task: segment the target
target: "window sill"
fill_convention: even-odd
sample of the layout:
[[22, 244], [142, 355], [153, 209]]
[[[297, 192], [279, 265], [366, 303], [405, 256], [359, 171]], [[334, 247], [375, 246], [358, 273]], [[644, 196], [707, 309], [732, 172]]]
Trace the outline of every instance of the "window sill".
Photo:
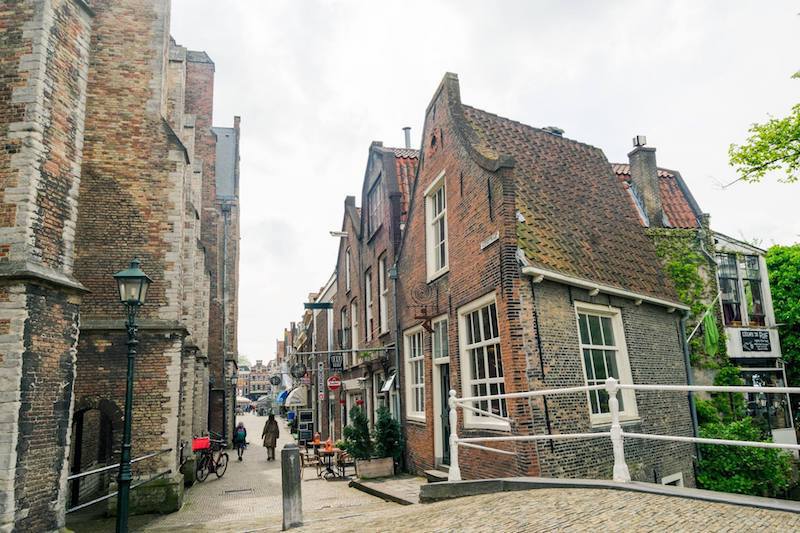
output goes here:
[[479, 429], [484, 430], [491, 430], [505, 432], [511, 432], [510, 423], [498, 421], [479, 421], [474, 418], [469, 418], [464, 421], [464, 429], [467, 430]]
[[[590, 417], [590, 420], [592, 429], [605, 428], [610, 428], [612, 423], [610, 417], [604, 417], [600, 418], [596, 417]], [[631, 425], [641, 423], [641, 419], [637, 413], [636, 415], [620, 416], [620, 425]]]
[[443, 276], [449, 272], [449, 265], [432, 274], [427, 277], [427, 283], [430, 283], [434, 281]]
[[406, 416], [406, 420], [410, 422], [414, 422], [418, 423], [422, 425], [426, 425], [427, 423], [426, 419], [424, 415], [414, 414], [408, 414], [407, 412]]

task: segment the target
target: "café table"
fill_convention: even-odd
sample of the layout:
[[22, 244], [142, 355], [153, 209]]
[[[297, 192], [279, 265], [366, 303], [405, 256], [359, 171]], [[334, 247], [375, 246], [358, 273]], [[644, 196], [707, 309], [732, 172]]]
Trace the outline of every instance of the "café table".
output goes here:
[[324, 466], [324, 470], [320, 475], [327, 480], [331, 478], [339, 477], [333, 466], [334, 457], [342, 451], [338, 448], [325, 449], [324, 447], [319, 449], [319, 454]]

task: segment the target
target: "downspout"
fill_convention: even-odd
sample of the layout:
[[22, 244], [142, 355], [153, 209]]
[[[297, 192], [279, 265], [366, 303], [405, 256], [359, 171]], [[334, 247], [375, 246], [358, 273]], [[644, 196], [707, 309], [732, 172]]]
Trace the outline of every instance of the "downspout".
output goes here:
[[[393, 302], [395, 325], [395, 376], [394, 385], [397, 392], [398, 410], [398, 421], [401, 421], [402, 435], [405, 442], [407, 440], [406, 429], [403, 418], [403, 397], [401, 385], [400, 348], [402, 339], [399, 313], [398, 298], [398, 268], [396, 260], [389, 272], [389, 276], [393, 283]], [[405, 453], [400, 459], [405, 463]], [[401, 469], [404, 468], [404, 464], [400, 464]]]
[[[532, 309], [533, 311], [534, 325], [537, 343], [537, 348], [539, 356], [539, 364], [542, 377], [542, 383], [544, 386], [545, 374], [545, 370], [543, 360], [544, 357], [541, 339], [536, 301], [535, 289], [535, 285], [532, 277], [529, 277], [529, 281], [531, 290], [531, 294], [533, 302]], [[546, 396], [542, 396], [544, 409], [544, 416], [548, 435], [552, 433], [547, 398]], [[551, 452], [554, 452], [554, 439], [548, 439]]]
[[[690, 359], [690, 354], [685, 332], [686, 322], [689, 312], [685, 310], [681, 315], [679, 326], [679, 335], [681, 342], [683, 352], [685, 369], [687, 378], [687, 385], [694, 385], [693, 374]], [[698, 431], [699, 424], [698, 423], [695, 401], [693, 393], [689, 391], [688, 396], [690, 407], [693, 437], [697, 438], [699, 434]], [[696, 454], [699, 462], [700, 458], [700, 450], [699, 445], [695, 444]]]
[[222, 205], [223, 223], [223, 262], [221, 286], [222, 296], [222, 352], [223, 358], [222, 373], [223, 385], [222, 383], [223, 395], [223, 438], [227, 443], [228, 427], [228, 388], [229, 384], [226, 375], [227, 362], [228, 362], [227, 354], [226, 303], [227, 258], [227, 248], [228, 212], [224, 204]]

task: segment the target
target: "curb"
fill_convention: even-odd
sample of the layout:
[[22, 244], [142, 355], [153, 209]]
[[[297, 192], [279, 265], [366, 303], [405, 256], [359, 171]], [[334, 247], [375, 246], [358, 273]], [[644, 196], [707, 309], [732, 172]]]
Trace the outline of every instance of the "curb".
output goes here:
[[348, 486], [371, 495], [381, 498], [381, 499], [402, 505], [412, 505], [415, 503], [400, 497], [377, 489], [355, 480], [351, 480]]

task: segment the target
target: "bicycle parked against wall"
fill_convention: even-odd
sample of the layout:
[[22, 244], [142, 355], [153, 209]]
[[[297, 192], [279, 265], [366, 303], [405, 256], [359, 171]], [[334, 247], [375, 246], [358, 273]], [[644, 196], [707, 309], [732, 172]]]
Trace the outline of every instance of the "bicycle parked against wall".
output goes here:
[[[228, 465], [228, 454], [223, 451], [226, 446], [225, 440], [205, 436], [203, 437], [194, 438], [192, 442], [192, 449], [199, 454], [196, 465], [196, 479], [200, 482], [205, 481], [211, 472], [215, 473], [218, 479], [224, 475]], [[211, 433], [215, 437], [221, 436]]]

